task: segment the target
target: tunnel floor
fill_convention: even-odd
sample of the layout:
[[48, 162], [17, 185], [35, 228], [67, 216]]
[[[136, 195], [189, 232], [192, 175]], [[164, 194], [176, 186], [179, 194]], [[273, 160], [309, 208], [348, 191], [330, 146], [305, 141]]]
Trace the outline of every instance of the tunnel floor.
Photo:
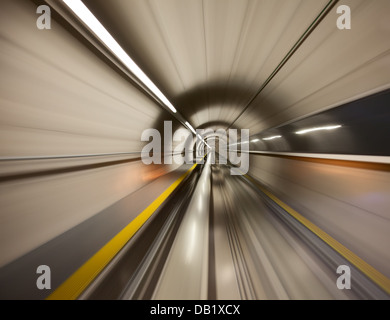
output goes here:
[[351, 290], [340, 290], [337, 285], [337, 280], [340, 275], [335, 272], [340, 265], [350, 265], [350, 262], [281, 208], [264, 193], [253, 180], [245, 176], [230, 176], [230, 166], [207, 163], [195, 170], [174, 195], [140, 232], [128, 243], [119, 256], [83, 294], [80, 299], [138, 299], [179, 300], [183, 299], [240, 300], [288, 300], [330, 300], [387, 298], [386, 294], [353, 266], [354, 281]]

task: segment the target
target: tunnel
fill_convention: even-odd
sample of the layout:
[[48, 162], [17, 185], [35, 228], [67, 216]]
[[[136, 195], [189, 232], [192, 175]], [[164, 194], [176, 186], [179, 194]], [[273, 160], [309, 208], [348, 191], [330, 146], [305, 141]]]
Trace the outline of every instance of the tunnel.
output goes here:
[[390, 1], [383, 0], [1, 0], [0, 19], [0, 300], [9, 300], [305, 300], [389, 300], [390, 291]]

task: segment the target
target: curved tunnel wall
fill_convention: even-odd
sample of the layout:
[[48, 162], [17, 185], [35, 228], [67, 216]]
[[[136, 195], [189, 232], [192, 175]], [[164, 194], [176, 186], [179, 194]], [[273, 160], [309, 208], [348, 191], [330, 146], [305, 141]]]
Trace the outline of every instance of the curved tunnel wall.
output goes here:
[[356, 167], [342, 161], [334, 163], [315, 159], [305, 159], [297, 157], [280, 157], [269, 155], [252, 155], [250, 159], [251, 166], [249, 174], [263, 183], [288, 203], [296, 210], [354, 252], [373, 265], [385, 275], [390, 276], [389, 266], [388, 233], [390, 229], [390, 218], [389, 214], [390, 200], [390, 174], [388, 170], [376, 170], [362, 164]]
[[[53, 19], [51, 30], [41, 31], [36, 28], [36, 6], [30, 1], [7, 1], [2, 3], [0, 22], [1, 59], [0, 112], [0, 157], [20, 158], [18, 161], [1, 161], [0, 212], [1, 217], [0, 248], [0, 265], [4, 265], [72, 228], [157, 178], [177, 168], [176, 164], [161, 166], [144, 166], [140, 160], [140, 153], [144, 144], [141, 140], [143, 130], [156, 127], [156, 119], [174, 120], [170, 114], [98, 57]], [[54, 158], [60, 156], [95, 155], [103, 156], [79, 158]], [[46, 155], [55, 159], [19, 160], [23, 157], [45, 157]]]

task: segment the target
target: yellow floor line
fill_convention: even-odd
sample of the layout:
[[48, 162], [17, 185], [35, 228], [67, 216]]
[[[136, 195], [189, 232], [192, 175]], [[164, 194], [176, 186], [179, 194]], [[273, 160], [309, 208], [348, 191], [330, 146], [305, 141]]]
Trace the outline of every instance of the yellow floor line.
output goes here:
[[169, 187], [128, 225], [123, 229], [112, 239], [77, 270], [49, 296], [46, 298], [49, 300], [72, 300], [77, 298], [104, 268], [152, 215], [156, 210], [178, 186], [195, 168], [198, 165], [196, 164], [184, 174]]
[[378, 271], [340, 243], [300, 214], [275, 196], [270, 192], [263, 187], [254, 179], [246, 174], [246, 177], [254, 183], [255, 183], [257, 187], [271, 199], [307, 228], [315, 234], [356, 267], [386, 292], [390, 295], [390, 279]]

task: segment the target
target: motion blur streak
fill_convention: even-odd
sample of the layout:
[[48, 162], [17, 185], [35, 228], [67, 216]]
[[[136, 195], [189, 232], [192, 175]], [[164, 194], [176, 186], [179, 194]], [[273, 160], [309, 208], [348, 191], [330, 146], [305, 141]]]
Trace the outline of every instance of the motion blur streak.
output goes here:
[[[88, 28], [63, 1], [19, 0], [1, 0], [0, 17], [0, 299], [287, 299], [390, 299], [390, 145], [386, 140], [390, 135], [390, 2], [386, 0], [316, 0], [146, 0], [82, 0], [86, 7], [166, 99], [160, 98], [128, 69], [123, 61]], [[142, 133], [151, 127], [163, 133], [164, 121], [172, 121], [173, 134], [180, 129], [210, 129], [202, 145], [210, 154], [221, 147], [215, 133], [219, 129], [250, 129], [248, 176], [230, 176], [231, 164], [212, 163], [211, 155], [203, 165], [156, 164], [146, 165], [141, 161]], [[352, 30], [339, 30], [337, 7], [342, 4], [351, 7]], [[352, 289], [343, 289], [337, 287], [337, 270], [343, 264], [351, 269]], [[37, 7], [43, 3], [51, 7], [51, 29], [39, 29]], [[37, 268], [44, 265], [51, 269], [50, 289], [39, 289]], [[177, 109], [176, 114], [160, 105], [166, 101]], [[104, 263], [94, 264], [94, 257], [104, 257]], [[171, 150], [162, 150], [161, 158]]]
[[82, 2], [75, 0], [67, 1], [63, 0], [77, 15], [103, 42], [136, 76], [154, 93], [156, 94], [159, 99], [175, 113], [176, 113], [176, 110], [161, 92], [153, 83], [124, 51], [115, 40], [99, 22]]

